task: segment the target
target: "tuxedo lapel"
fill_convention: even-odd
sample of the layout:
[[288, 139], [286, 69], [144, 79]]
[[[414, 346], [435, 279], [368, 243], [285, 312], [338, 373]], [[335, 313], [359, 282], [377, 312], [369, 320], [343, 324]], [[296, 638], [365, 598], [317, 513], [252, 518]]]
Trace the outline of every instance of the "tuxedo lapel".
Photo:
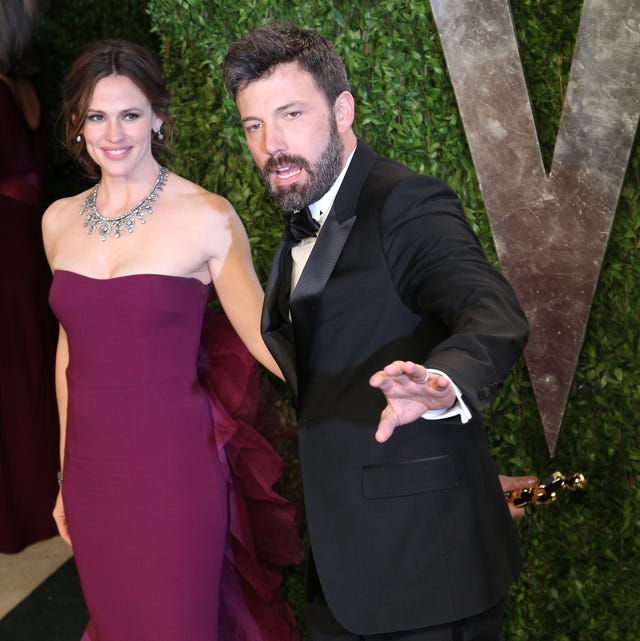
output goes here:
[[[299, 379], [307, 364], [310, 347], [313, 336], [313, 326], [317, 302], [333, 271], [357, 216], [357, 205], [363, 184], [379, 156], [363, 143], [359, 142], [354, 156], [337, 195], [332, 209], [329, 213], [290, 300], [289, 295], [291, 284], [291, 241], [282, 240], [278, 246], [266, 288], [261, 327], [264, 340], [280, 367], [296, 398], [302, 383]], [[289, 307], [295, 326], [295, 342], [289, 315]]]
[[333, 271], [357, 217], [358, 209], [357, 205], [364, 182], [378, 156], [360, 141], [332, 207], [320, 232], [290, 300], [291, 316], [293, 320], [295, 337], [295, 350], [299, 376], [302, 367], [306, 366], [314, 331], [314, 320], [318, 301]]
[[308, 347], [313, 331], [313, 323], [317, 301], [325, 286], [333, 270], [354, 223], [356, 217], [355, 213], [340, 222], [333, 209], [328, 215], [298, 282], [291, 297], [290, 305], [292, 317], [294, 319], [296, 342], [296, 350], [298, 361], [304, 363], [308, 352]]

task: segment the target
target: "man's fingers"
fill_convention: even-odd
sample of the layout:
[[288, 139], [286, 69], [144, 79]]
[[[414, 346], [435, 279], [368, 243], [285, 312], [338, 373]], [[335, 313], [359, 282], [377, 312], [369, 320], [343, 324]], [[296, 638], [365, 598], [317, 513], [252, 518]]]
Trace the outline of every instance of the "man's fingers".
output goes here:
[[519, 519], [525, 516], [525, 511], [524, 507], [516, 507], [511, 504], [509, 504], [509, 508], [510, 514], [513, 519]]
[[[499, 478], [503, 491], [508, 492], [517, 492], [525, 488], [534, 487], [538, 485], [538, 478], [534, 476], [511, 476], [499, 475]], [[525, 515], [525, 511], [524, 507], [517, 507], [510, 501], [508, 504], [511, 517], [515, 519], [521, 518]]]
[[393, 433], [395, 428], [384, 424], [379, 424], [378, 428], [375, 434], [375, 438], [377, 442], [382, 443], [386, 442], [390, 438]]
[[509, 476], [499, 475], [499, 477], [503, 490], [507, 491], [511, 491], [529, 487], [535, 487], [538, 483], [538, 478], [534, 476]]
[[440, 375], [436, 375], [429, 378], [429, 383], [431, 387], [441, 392], [446, 391], [451, 384], [449, 380], [445, 377]]
[[379, 443], [383, 443], [391, 437], [396, 427], [396, 421], [391, 410], [387, 406], [382, 412], [376, 433], [375, 434], [375, 438]]

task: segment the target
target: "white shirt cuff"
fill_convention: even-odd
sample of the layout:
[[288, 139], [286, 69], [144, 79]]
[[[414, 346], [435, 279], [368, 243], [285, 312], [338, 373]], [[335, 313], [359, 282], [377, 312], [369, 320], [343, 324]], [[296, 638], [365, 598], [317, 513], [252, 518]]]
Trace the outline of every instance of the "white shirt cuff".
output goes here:
[[424, 413], [421, 417], [427, 420], [434, 420], [450, 418], [458, 416], [463, 424], [468, 422], [472, 417], [471, 412], [462, 399], [462, 392], [447, 374], [439, 370], [433, 369], [428, 369], [427, 372], [443, 376], [453, 385], [456, 395], [456, 402], [450, 407], [445, 409], [429, 410]]

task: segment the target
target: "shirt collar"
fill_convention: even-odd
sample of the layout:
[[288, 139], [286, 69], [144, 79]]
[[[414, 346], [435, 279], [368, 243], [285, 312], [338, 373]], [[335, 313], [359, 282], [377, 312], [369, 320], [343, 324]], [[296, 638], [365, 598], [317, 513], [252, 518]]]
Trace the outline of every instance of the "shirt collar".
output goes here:
[[349, 155], [345, 164], [341, 172], [328, 191], [317, 201], [309, 205], [309, 209], [313, 218], [319, 220], [321, 214], [327, 214], [330, 210], [348, 169], [349, 166], [355, 152], [355, 146], [353, 150]]

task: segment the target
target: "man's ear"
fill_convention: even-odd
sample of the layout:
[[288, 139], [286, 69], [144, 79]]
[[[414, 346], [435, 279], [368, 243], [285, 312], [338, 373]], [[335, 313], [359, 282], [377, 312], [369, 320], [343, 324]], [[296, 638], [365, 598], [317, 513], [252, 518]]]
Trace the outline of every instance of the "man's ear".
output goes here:
[[347, 91], [343, 91], [336, 99], [334, 105], [334, 113], [338, 130], [341, 134], [347, 132], [353, 125], [355, 114], [355, 108], [354, 99], [351, 93]]

